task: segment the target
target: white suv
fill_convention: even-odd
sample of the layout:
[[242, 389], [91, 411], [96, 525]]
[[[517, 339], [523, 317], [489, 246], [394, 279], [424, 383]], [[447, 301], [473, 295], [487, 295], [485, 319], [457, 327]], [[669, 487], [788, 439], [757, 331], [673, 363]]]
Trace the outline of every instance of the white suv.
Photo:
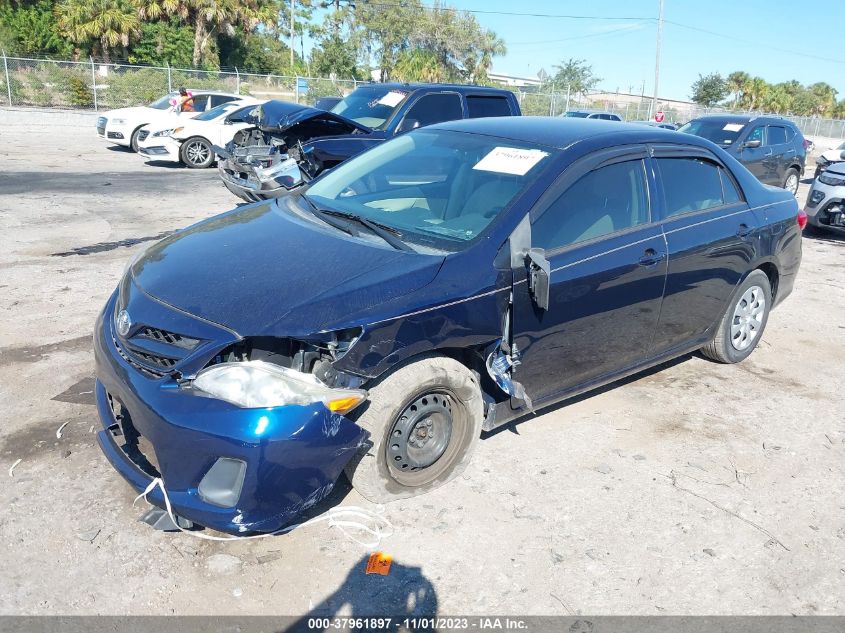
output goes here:
[[138, 133], [143, 126], [173, 115], [189, 118], [217, 106], [241, 98], [237, 95], [220, 92], [199, 90], [189, 92], [193, 95], [182, 107], [172, 105], [179, 102], [179, 92], [172, 92], [145, 106], [122, 108], [106, 112], [97, 119], [96, 127], [98, 135], [109, 142], [127, 147], [134, 151], [138, 151]]

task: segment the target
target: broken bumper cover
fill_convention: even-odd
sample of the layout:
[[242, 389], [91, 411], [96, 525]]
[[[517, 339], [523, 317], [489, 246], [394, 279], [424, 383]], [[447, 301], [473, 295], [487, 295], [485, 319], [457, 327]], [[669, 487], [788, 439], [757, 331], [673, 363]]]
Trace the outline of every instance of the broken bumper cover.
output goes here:
[[[329, 494], [342, 470], [366, 438], [366, 432], [345, 417], [330, 412], [321, 404], [255, 409], [246, 409], [212, 398], [193, 395], [179, 388], [171, 378], [151, 379], [140, 374], [118, 354], [112, 342], [111, 319], [102, 317], [113, 313], [114, 295], [99, 317], [95, 330], [94, 345], [97, 375], [96, 402], [103, 429], [98, 434], [98, 442], [111, 464], [140, 493], [152, 480], [151, 466], [159, 471], [175, 514], [198, 524], [233, 534], [275, 531], [292, 522], [299, 514]], [[230, 463], [242, 462], [239, 490], [233, 490], [234, 503], [226, 508], [205, 498], [201, 484], [221, 458]], [[126, 450], [126, 423], [143, 439], [141, 451]], [[147, 497], [157, 507], [165, 508], [163, 492], [156, 487]], [[113, 407], [118, 402], [131, 421], [116, 419]], [[206, 483], [205, 491], [215, 487]]]
[[277, 197], [301, 185], [303, 181], [301, 172], [295, 161], [285, 157], [279, 162], [265, 169], [239, 162], [222, 148], [215, 145], [214, 149], [218, 156], [218, 171], [223, 184], [234, 194], [242, 199], [250, 201]]

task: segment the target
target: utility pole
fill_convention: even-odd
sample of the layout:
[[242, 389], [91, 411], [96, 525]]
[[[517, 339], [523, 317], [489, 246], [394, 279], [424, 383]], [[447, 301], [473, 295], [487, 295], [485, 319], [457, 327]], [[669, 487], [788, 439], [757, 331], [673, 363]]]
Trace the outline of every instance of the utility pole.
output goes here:
[[290, 38], [289, 42], [290, 52], [290, 62], [291, 70], [293, 70], [294, 64], [295, 21], [295, 0], [290, 0]]
[[651, 109], [652, 115], [657, 111], [657, 104], [659, 85], [660, 66], [661, 44], [664, 15], [664, 0], [659, 0], [659, 15], [657, 28], [656, 45], [656, 56], [655, 73], [654, 92]]

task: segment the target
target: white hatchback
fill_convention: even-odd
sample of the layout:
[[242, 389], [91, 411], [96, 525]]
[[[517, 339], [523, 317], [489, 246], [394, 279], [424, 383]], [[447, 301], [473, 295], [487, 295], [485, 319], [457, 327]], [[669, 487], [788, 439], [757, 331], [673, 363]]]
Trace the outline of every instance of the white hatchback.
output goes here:
[[243, 97], [238, 100], [223, 104], [187, 120], [174, 116], [144, 127], [139, 136], [138, 153], [149, 160], [182, 163], [191, 168], [207, 168], [214, 162], [215, 155], [213, 145], [223, 146], [231, 140], [238, 131], [252, 125], [246, 118], [261, 102], [250, 97]]
[[222, 104], [242, 98], [238, 95], [222, 92], [197, 90], [191, 91], [192, 97], [180, 106], [173, 105], [179, 102], [179, 92], [172, 92], [145, 106], [122, 108], [105, 112], [97, 118], [96, 127], [98, 135], [109, 142], [130, 148], [134, 151], [138, 150], [138, 137], [142, 126], [168, 118], [174, 115], [185, 118], [189, 118]]

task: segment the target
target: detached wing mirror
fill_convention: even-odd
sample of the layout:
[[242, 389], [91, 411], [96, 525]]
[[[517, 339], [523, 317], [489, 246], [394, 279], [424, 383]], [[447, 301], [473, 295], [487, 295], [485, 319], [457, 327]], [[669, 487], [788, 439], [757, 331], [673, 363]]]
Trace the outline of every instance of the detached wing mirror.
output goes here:
[[545, 256], [544, 248], [530, 248], [526, 256], [528, 267], [528, 276], [529, 290], [537, 307], [543, 310], [548, 310], [549, 306], [550, 282], [550, 265]]
[[750, 140], [745, 142], [743, 146], [743, 148], [748, 148], [748, 149], [761, 147], [762, 143], [762, 141], [758, 139], [754, 139], [756, 140]]

